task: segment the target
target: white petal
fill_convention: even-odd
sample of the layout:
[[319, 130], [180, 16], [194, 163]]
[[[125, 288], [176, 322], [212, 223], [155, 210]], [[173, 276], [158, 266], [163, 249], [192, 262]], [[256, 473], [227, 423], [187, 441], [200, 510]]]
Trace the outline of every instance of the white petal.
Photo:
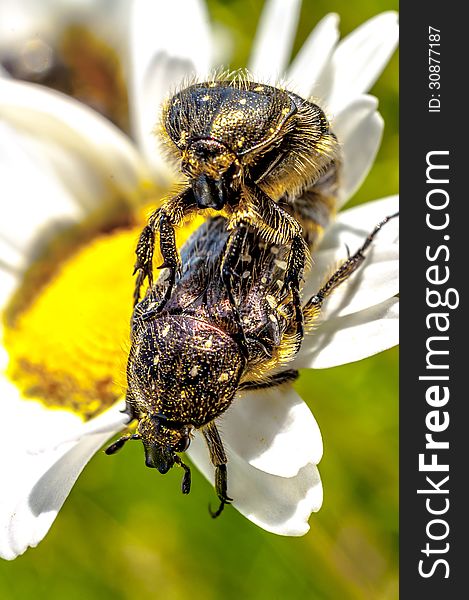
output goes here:
[[335, 115], [347, 102], [370, 89], [381, 73], [396, 48], [398, 41], [398, 17], [397, 13], [390, 11], [381, 14], [369, 20], [343, 39], [332, 56], [329, 68], [333, 74], [332, 89], [328, 92], [327, 102], [329, 110]]
[[[0, 261], [0, 312], [7, 303], [17, 287], [19, 283], [19, 276], [3, 259], [5, 250], [9, 250], [9, 246], [0, 239], [0, 255], [2, 258]], [[12, 258], [12, 260], [16, 260], [16, 258]]]
[[134, 133], [141, 151], [152, 171], [154, 177], [160, 186], [167, 186], [174, 180], [175, 174], [172, 166], [167, 160], [155, 133], [160, 115], [162, 103], [171, 91], [180, 87], [181, 82], [188, 79], [194, 68], [190, 60], [171, 57], [164, 53], [155, 56], [154, 62], [148, 70], [147, 77], [141, 87], [140, 95], [136, 101], [133, 122]]
[[72, 23], [78, 23], [92, 31], [97, 38], [102, 40], [113, 47], [123, 62], [128, 49], [127, 42], [130, 4], [129, 0], [74, 0], [52, 0], [49, 20], [59, 21], [55, 28], [55, 32], [65, 25]]
[[145, 0], [135, 0], [132, 5], [131, 24], [131, 41], [132, 45], [134, 76], [138, 82], [146, 78], [147, 69], [162, 52], [172, 57], [190, 60], [198, 75], [206, 74], [211, 65], [211, 54], [210, 27], [205, 4], [199, 0], [172, 0], [172, 2], [149, 2]]
[[312, 95], [317, 96], [319, 90], [316, 89], [316, 84], [323, 76], [324, 70], [328, 63], [339, 37], [338, 25], [339, 21], [339, 15], [332, 13], [325, 16], [317, 25], [311, 33], [296, 56], [288, 70], [287, 80], [291, 85], [292, 89], [301, 96], [306, 98]]
[[384, 124], [383, 120], [377, 111], [377, 99], [371, 96], [365, 95], [356, 99], [339, 112], [333, 122], [333, 129], [342, 147], [343, 161], [339, 201], [338, 207], [342, 206], [351, 195], [357, 190], [368, 173], [373, 163], [380, 145]]
[[[361, 267], [326, 300], [322, 312], [323, 319], [350, 314], [370, 307], [396, 295], [399, 289], [398, 234], [398, 218], [394, 218], [383, 226], [367, 251], [365, 260]], [[385, 217], [396, 213], [398, 208], [398, 197], [394, 196], [386, 199], [364, 204], [340, 213], [337, 220], [329, 229], [318, 250], [314, 255], [312, 269], [307, 275], [302, 294], [305, 302], [321, 288], [337, 267], [346, 260], [348, 253], [353, 254], [364, 242], [366, 238]]]
[[327, 368], [360, 360], [390, 348], [398, 344], [399, 330], [398, 324], [399, 308], [399, 298], [392, 298], [359, 312], [341, 317], [335, 317], [325, 320], [321, 320], [311, 334], [304, 339], [303, 345], [297, 357], [290, 365], [294, 368]]
[[[322, 457], [322, 441], [320, 431], [310, 410], [289, 385], [275, 389], [248, 393], [238, 398], [226, 415], [219, 420], [218, 424], [228, 459], [228, 494], [235, 499], [233, 505], [244, 515], [262, 528], [280, 535], [303, 535], [310, 527], [307, 522], [311, 512], [319, 510], [322, 503], [322, 486], [316, 465]], [[207, 478], [214, 483], [214, 469], [210, 462], [208, 451], [201, 435], [197, 434], [189, 450], [190, 457]]]
[[[320, 251], [335, 249], [348, 246], [352, 251], [360, 246], [368, 235], [372, 232], [376, 225], [386, 217], [395, 214], [398, 210], [399, 197], [396, 195], [366, 203], [340, 212], [335, 222], [327, 231], [320, 245]], [[393, 218], [383, 227], [375, 239], [375, 244], [395, 244], [399, 238], [399, 218]]]
[[71, 0], [20, 0], [3, 0], [0, 4], [0, 51], [5, 54], [9, 52], [20, 53], [29, 42], [38, 40], [57, 45], [59, 36], [67, 25], [79, 23], [91, 29], [98, 38], [105, 39], [110, 43], [118, 44], [127, 21], [123, 18], [128, 0]]
[[284, 72], [289, 61], [292, 47], [295, 36], [301, 3], [300, 0], [269, 0], [263, 10], [257, 31], [249, 64], [249, 70], [256, 80], [274, 83]]
[[236, 32], [227, 25], [226, 25], [216, 21], [211, 23], [213, 47], [212, 64], [215, 65], [229, 65], [231, 62], [236, 44], [237, 36]]
[[[398, 256], [399, 252], [397, 244], [390, 245], [376, 244], [367, 253], [365, 260], [358, 270], [346, 281], [342, 283], [324, 303], [321, 314], [323, 319], [342, 316], [366, 309], [398, 294], [399, 290], [399, 263]], [[315, 253], [313, 269], [307, 279], [303, 291], [304, 303], [316, 293], [331, 275], [347, 258], [347, 252], [345, 246], [334, 250]]]
[[[312, 464], [305, 465], [295, 477], [287, 478], [271, 475], [254, 468], [227, 447], [228, 493], [234, 500], [233, 506], [254, 523], [265, 530], [281, 535], [292, 536], [304, 535], [309, 529], [308, 519], [311, 513], [320, 510], [323, 498], [322, 485], [317, 467]], [[207, 449], [201, 435], [197, 433], [189, 452], [191, 458], [209, 481], [214, 482], [214, 469], [210, 462]]]
[[[0, 462], [0, 479], [9, 484], [4, 486], [0, 500], [0, 556], [11, 560], [26, 550], [28, 546], [36, 546], [46, 534], [80, 473], [93, 454], [116, 432], [124, 426], [124, 414], [117, 418], [113, 408], [85, 425], [78, 416], [64, 410], [48, 409], [38, 402], [25, 400], [14, 386], [4, 376], [0, 376], [0, 392], [2, 399], [2, 408], [5, 419], [16, 426], [7, 429], [0, 438], [0, 453], [9, 458]], [[81, 426], [85, 435], [76, 442], [64, 442], [72, 434], [76, 434]], [[0, 362], [3, 369], [7, 353], [2, 349]], [[22, 435], [17, 435], [20, 427]]]
[[51, 17], [50, 2], [43, 2], [39, 3], [35, 0], [22, 0], [22, 3], [15, 0], [3, 0], [0, 4], [0, 51], [4, 54], [11, 52], [17, 52], [25, 41], [38, 36], [43, 37], [52, 36], [55, 23]]
[[129, 97], [134, 134], [142, 151], [160, 179], [167, 178], [168, 174], [157, 148], [153, 132], [159, 113], [161, 102], [182, 80], [194, 75], [201, 77], [206, 76], [211, 66], [211, 36], [205, 4], [198, 0], [173, 0], [169, 2], [150, 2], [143, 0], [137, 0], [132, 4], [131, 25], [132, 74], [129, 90]]
[[52, 444], [50, 440], [41, 439], [37, 444], [30, 444], [29, 449], [30, 454], [39, 454], [57, 448], [61, 445], [66, 443], [79, 441], [86, 436], [91, 436], [104, 433], [111, 435], [125, 427], [129, 421], [129, 417], [123, 412], [125, 407], [125, 401], [122, 400], [94, 418], [84, 423], [82, 422], [62, 433], [59, 440]]
[[[2, 400], [2, 412], [9, 422], [21, 423], [22, 439], [22, 449], [29, 454], [40, 454], [57, 448], [62, 444], [75, 442], [84, 436], [105, 433], [109, 434], [119, 430], [128, 422], [128, 416], [121, 412], [123, 406], [120, 401], [96, 417], [86, 422], [76, 414], [68, 410], [55, 408], [50, 409], [38, 401], [29, 399], [22, 396], [18, 389], [4, 374], [5, 369], [8, 363], [8, 356], [4, 347], [0, 345], [0, 396]], [[1, 437], [1, 443], [7, 443], [18, 447], [17, 432], [16, 428], [11, 428]]]
[[5, 246], [5, 252], [1, 251], [2, 260], [17, 273], [27, 265], [27, 254], [32, 251], [36, 240], [52, 224], [59, 225], [77, 221], [82, 217], [83, 212], [71, 194], [58, 179], [50, 164], [38, 153], [31, 152], [27, 145], [26, 138], [4, 123], [0, 123], [0, 180], [2, 198], [7, 208], [3, 213], [0, 228], [0, 240]]
[[[0, 117], [20, 132], [47, 142], [44, 146], [44, 151], [53, 163], [54, 154], [47, 149], [54, 144], [56, 148], [56, 167], [59, 174], [66, 158], [60, 163], [59, 156], [72, 155], [77, 164], [81, 165], [82, 173], [93, 179], [99, 178], [102, 188], [107, 190], [116, 188], [122, 192], [132, 194], [141, 180], [148, 179], [148, 175], [135, 148], [121, 131], [93, 110], [62, 94], [40, 86], [8, 79], [0, 79]], [[91, 201], [96, 204], [97, 199], [93, 197]], [[109, 198], [103, 194], [103, 199]]]
[[243, 460], [261, 471], [283, 477], [294, 477], [302, 467], [309, 463], [318, 464], [321, 460], [323, 448], [321, 434], [315, 418], [306, 404], [290, 386], [284, 385], [277, 388], [248, 392], [235, 401], [230, 409], [217, 423], [225, 444]]
[[0, 501], [0, 557], [10, 560], [21, 554], [29, 547], [35, 547], [46, 535], [76, 480], [88, 461], [112, 434], [106, 433], [88, 436], [76, 443], [60, 447], [55, 450], [36, 455], [18, 453], [12, 456], [10, 447], [10, 458], [7, 468], [1, 467], [0, 471], [2, 480], [8, 483]]

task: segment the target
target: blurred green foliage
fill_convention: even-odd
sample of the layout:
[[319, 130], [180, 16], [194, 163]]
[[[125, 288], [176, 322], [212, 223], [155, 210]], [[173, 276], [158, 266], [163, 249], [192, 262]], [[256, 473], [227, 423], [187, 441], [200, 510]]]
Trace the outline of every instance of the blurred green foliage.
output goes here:
[[[180, 473], [175, 470], [163, 478], [144, 467], [141, 446], [132, 444], [114, 461], [98, 453], [79, 479], [45, 542], [12, 563], [0, 563], [0, 599], [14, 600], [132, 599], [142, 597], [168, 600], [262, 598], [337, 600], [389, 600], [398, 598], [398, 453], [397, 348], [361, 362], [332, 369], [303, 372], [295, 387], [312, 409], [322, 429], [325, 451], [320, 467], [325, 493], [323, 509], [311, 517], [311, 531], [303, 538], [284, 538], [266, 533], [229, 508], [217, 522], [208, 517], [207, 503], [214, 498], [212, 489], [196, 469], [193, 473], [193, 490], [188, 498], [179, 493]], [[398, 192], [398, 79], [396, 54], [372, 91], [378, 98], [386, 126], [382, 147], [369, 177], [351, 202], [358, 203]], [[233, 69], [246, 65], [262, 4], [262, 0], [208, 0], [210, 15], [221, 31], [232, 35]], [[346, 34], [368, 18], [384, 10], [397, 9], [397, 1], [369, 0], [304, 0], [294, 51], [298, 49], [317, 21], [329, 11], [341, 14], [341, 34]]]

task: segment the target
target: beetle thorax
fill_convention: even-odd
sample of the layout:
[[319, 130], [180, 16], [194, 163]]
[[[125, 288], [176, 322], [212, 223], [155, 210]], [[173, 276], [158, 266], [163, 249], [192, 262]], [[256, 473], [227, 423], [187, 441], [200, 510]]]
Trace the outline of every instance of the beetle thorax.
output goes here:
[[195, 318], [183, 315], [161, 315], [146, 324], [135, 336], [128, 367], [128, 382], [130, 392], [136, 403], [136, 412], [157, 415], [168, 421], [199, 427], [215, 418], [227, 408], [233, 399], [245, 363], [238, 346], [231, 337], [217, 328]]

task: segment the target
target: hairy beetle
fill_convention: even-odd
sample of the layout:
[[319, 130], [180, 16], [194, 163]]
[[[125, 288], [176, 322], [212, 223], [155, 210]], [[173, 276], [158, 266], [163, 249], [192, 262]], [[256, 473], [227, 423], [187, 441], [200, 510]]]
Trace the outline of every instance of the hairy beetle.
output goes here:
[[[243, 76], [231, 78], [222, 77], [203, 83], [195, 83], [172, 96], [163, 107], [160, 134], [170, 158], [177, 163], [187, 182], [182, 191], [164, 202], [150, 217], [137, 246], [135, 303], [139, 302], [141, 286], [147, 277], [151, 287], [153, 280], [152, 267], [155, 233], [159, 232], [163, 263], [159, 268], [169, 268], [166, 287], [156, 310], [161, 310], [169, 299], [181, 265], [175, 243], [174, 226], [179, 225], [186, 215], [208, 208], [223, 212], [230, 232], [220, 265], [222, 280], [235, 313], [240, 334], [242, 330], [231, 291], [233, 266], [240, 249], [241, 238], [236, 231], [247, 226], [257, 232], [260, 239], [271, 244], [288, 244], [290, 248], [283, 287], [293, 292], [298, 328], [302, 333], [299, 287], [309, 247], [319, 228], [326, 224], [333, 208], [337, 189], [339, 165], [339, 145], [321, 108], [288, 90], [254, 82]], [[245, 343], [242, 351], [247, 355]]]
[[[145, 298], [135, 306], [132, 321], [132, 343], [127, 370], [128, 382], [126, 410], [131, 418], [138, 420], [136, 432], [125, 435], [111, 445], [105, 452], [111, 454], [120, 449], [128, 439], [139, 439], [143, 442], [147, 465], [165, 474], [175, 463], [185, 470], [181, 492], [190, 493], [190, 470], [178, 454], [188, 449], [193, 430], [202, 430], [215, 470], [215, 488], [221, 504], [212, 516], [218, 516], [229, 501], [227, 478], [227, 459], [215, 421], [233, 402], [238, 392], [274, 386], [296, 379], [297, 372], [284, 366], [298, 353], [303, 337], [297, 326], [297, 308], [293, 293], [284, 286], [290, 249], [288, 244], [266, 244], [256, 230], [239, 226], [235, 232], [239, 251], [232, 263], [233, 286], [229, 292], [224, 284], [221, 266], [225, 258], [225, 249], [232, 235], [228, 219], [217, 217], [207, 220], [193, 235], [182, 249], [182, 274], [162, 310], [161, 301], [167, 290], [163, 276], [148, 289]], [[382, 226], [391, 216], [379, 223], [360, 248], [341, 265], [316, 293], [300, 307], [305, 333], [310, 330], [320, 313], [324, 300], [359, 267], [365, 257], [365, 252]], [[239, 336], [239, 321], [243, 329], [243, 343]], [[236, 318], [232, 305], [233, 298], [238, 308]]]

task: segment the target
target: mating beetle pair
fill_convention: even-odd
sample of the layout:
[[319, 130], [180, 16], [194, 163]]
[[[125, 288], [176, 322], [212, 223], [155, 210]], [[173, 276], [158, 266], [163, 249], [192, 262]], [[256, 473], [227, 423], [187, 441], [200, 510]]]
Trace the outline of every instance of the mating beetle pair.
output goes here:
[[[212, 516], [218, 516], [229, 501], [225, 451], [215, 421], [230, 405], [239, 391], [271, 387], [294, 380], [298, 373], [284, 366], [297, 354], [303, 338], [318, 317], [325, 298], [363, 263], [364, 253], [384, 222], [380, 223], [362, 245], [303, 306], [300, 285], [309, 254], [334, 211], [340, 171], [340, 147], [321, 108], [286, 90], [249, 81], [220, 79], [193, 85], [175, 94], [163, 108], [161, 135], [170, 156], [178, 162], [187, 182], [182, 192], [166, 200], [151, 216], [137, 244], [135, 306], [132, 319], [131, 348], [127, 369], [128, 383], [126, 409], [130, 418], [139, 420], [135, 433], [123, 436], [105, 451], [114, 454], [128, 439], [142, 439], [147, 465], [165, 474], [175, 463], [184, 469], [182, 493], [190, 492], [190, 469], [178, 455], [189, 447], [193, 430], [202, 430], [215, 470], [215, 488], [221, 504]], [[185, 244], [179, 258], [173, 229], [189, 214], [209, 208], [221, 213], [208, 219]], [[156, 232], [168, 277], [153, 282], [153, 255]], [[141, 288], [147, 278], [150, 287], [140, 302]]]

